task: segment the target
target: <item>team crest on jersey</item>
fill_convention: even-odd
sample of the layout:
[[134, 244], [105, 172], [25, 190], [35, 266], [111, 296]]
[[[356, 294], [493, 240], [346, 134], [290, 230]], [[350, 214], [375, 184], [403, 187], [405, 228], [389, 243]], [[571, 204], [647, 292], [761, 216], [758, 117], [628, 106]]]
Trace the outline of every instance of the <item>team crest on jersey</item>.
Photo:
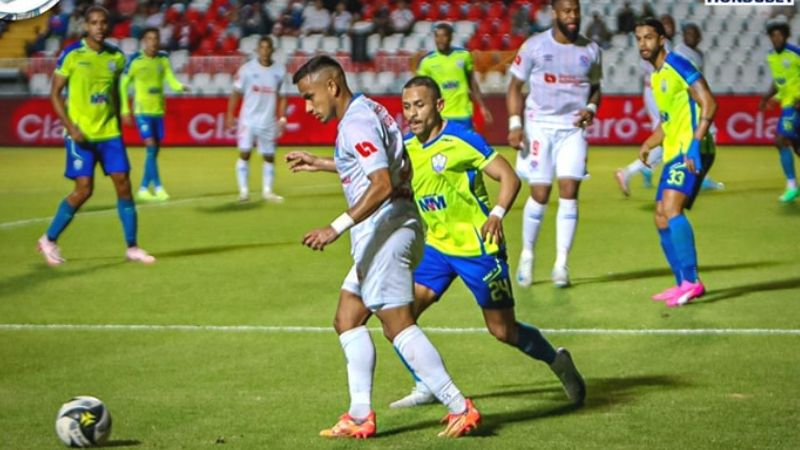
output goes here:
[[77, 159], [73, 161], [73, 168], [76, 170], [81, 170], [83, 166], [83, 161], [78, 159]]
[[660, 87], [662, 92], [666, 92], [667, 90], [667, 83], [666, 79], [661, 79], [661, 85]]
[[440, 153], [435, 155], [434, 155], [431, 161], [433, 170], [437, 173], [442, 173], [445, 169], [447, 162], [447, 157]]
[[791, 65], [791, 61], [787, 59], [783, 59], [785, 60], [782, 60], [783, 66], [788, 69]]
[[581, 55], [579, 58], [579, 64], [584, 67], [588, 67], [590, 65], [590, 61], [588, 56], [584, 55]]
[[109, 61], [108, 63], [108, 67], [111, 72], [113, 73], [117, 71], [117, 65], [115, 61]]
[[462, 60], [458, 60], [457, 62], [456, 60], [456, 65], [461, 69], [465, 68], [464, 67], [464, 61]]

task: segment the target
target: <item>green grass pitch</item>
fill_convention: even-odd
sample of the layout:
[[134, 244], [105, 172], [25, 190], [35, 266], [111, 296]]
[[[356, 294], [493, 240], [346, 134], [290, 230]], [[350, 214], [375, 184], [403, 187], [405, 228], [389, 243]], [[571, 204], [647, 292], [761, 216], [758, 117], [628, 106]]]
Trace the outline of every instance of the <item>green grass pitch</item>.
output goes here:
[[[800, 211], [800, 204], [778, 204], [783, 185], [777, 154], [772, 148], [721, 148], [712, 175], [727, 186], [723, 192], [703, 192], [689, 218], [695, 228], [701, 275], [709, 290], [703, 300], [675, 310], [648, 300], [672, 281], [652, 223], [653, 193], [634, 177], [632, 198], [622, 198], [612, 178], [613, 170], [635, 158], [634, 148], [591, 148], [590, 177], [582, 186], [579, 228], [569, 264], [574, 287], [556, 291], [548, 280], [554, 258], [556, 202], [551, 202], [537, 247], [536, 284], [526, 291], [515, 287], [518, 318], [549, 330], [552, 343], [570, 348], [589, 385], [586, 406], [571, 409], [551, 371], [481, 332], [442, 333], [441, 328], [482, 328], [481, 314], [460, 282], [421, 319], [458, 385], [483, 412], [483, 425], [472, 435], [453, 443], [436, 437], [445, 409], [440, 405], [397, 411], [387, 406], [412, 388], [408, 375], [381, 333], [372, 332], [379, 353], [373, 398], [380, 434], [369, 442], [329, 441], [316, 436], [347, 408], [348, 400], [342, 353], [331, 325], [338, 289], [350, 265], [347, 238], [317, 254], [299, 245], [305, 231], [331, 222], [346, 206], [335, 174], [290, 174], [283, 163], [278, 166], [276, 191], [286, 197], [284, 205], [235, 202], [234, 149], [165, 149], [160, 156], [162, 178], [173, 199], [164, 204], [139, 205], [139, 242], [159, 259], [152, 267], [123, 262], [124, 243], [110, 181], [99, 176], [95, 193], [59, 241], [68, 264], [50, 269], [35, 251], [35, 244], [71, 183], [63, 179], [64, 149], [0, 149], [0, 433], [0, 449], [60, 449], [53, 427], [57, 407], [74, 395], [94, 395], [104, 400], [113, 415], [112, 445], [125, 448], [337, 449], [342, 448], [631, 448], [800, 448]], [[8, 324], [230, 326], [225, 329], [107, 328], [11, 328]], [[512, 270], [516, 268], [524, 192], [505, 221]], [[763, 334], [644, 334], [648, 330], [702, 330], [761, 329]], [[141, 177], [143, 149], [130, 150], [135, 186]], [[260, 192], [260, 163], [251, 160], [251, 191]], [[325, 331], [275, 331], [280, 326], [323, 327]], [[618, 334], [608, 330], [643, 330], [635, 334]]]

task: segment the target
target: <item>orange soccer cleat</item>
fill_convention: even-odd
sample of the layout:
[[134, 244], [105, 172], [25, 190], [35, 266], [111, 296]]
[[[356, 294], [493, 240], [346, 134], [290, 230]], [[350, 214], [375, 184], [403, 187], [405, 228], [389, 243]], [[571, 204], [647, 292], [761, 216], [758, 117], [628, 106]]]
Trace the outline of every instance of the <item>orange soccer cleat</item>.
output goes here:
[[457, 438], [469, 432], [477, 427], [481, 420], [480, 412], [474, 407], [473, 403], [470, 399], [466, 399], [466, 409], [463, 413], [457, 414], [450, 413], [441, 420], [447, 423], [446, 429], [438, 434], [439, 437], [448, 437]]
[[375, 435], [376, 431], [376, 419], [374, 411], [370, 411], [369, 415], [363, 422], [359, 423], [347, 413], [343, 414], [338, 421], [332, 428], [320, 431], [320, 436], [325, 437], [336, 438], [340, 437], [345, 438], [365, 439]]

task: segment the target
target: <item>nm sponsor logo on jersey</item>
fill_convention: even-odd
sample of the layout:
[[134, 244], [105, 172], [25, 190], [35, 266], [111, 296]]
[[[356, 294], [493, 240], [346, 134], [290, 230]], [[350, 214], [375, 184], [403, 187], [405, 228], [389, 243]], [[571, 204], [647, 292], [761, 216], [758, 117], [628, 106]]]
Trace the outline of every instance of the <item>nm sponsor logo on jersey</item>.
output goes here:
[[447, 204], [444, 196], [436, 194], [432, 195], [425, 196], [417, 200], [418, 205], [421, 211], [424, 212], [438, 211], [443, 210], [447, 208]]

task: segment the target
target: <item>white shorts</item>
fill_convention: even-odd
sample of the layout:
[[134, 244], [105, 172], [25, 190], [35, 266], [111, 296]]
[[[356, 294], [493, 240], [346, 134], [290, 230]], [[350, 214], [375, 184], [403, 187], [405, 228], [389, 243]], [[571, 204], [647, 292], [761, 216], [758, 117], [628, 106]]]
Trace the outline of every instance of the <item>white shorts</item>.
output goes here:
[[372, 311], [397, 307], [412, 303], [414, 298], [413, 270], [420, 260], [424, 249], [424, 232], [418, 219], [409, 219], [399, 226], [387, 224], [365, 235], [361, 239], [351, 236], [355, 241], [353, 246], [354, 262], [342, 285], [341, 289], [351, 292], [361, 297], [366, 307]]
[[237, 143], [239, 151], [245, 153], [249, 153], [255, 145], [257, 146], [259, 153], [263, 155], [275, 155], [275, 145], [277, 130], [274, 128], [260, 128], [252, 127], [240, 121], [237, 130]]
[[548, 128], [535, 123], [529, 122], [525, 124], [526, 140], [525, 147], [517, 153], [516, 170], [521, 179], [525, 180], [530, 184], [552, 184], [554, 172], [557, 178], [564, 178], [582, 180], [586, 175], [587, 141], [584, 129], [578, 128]]

